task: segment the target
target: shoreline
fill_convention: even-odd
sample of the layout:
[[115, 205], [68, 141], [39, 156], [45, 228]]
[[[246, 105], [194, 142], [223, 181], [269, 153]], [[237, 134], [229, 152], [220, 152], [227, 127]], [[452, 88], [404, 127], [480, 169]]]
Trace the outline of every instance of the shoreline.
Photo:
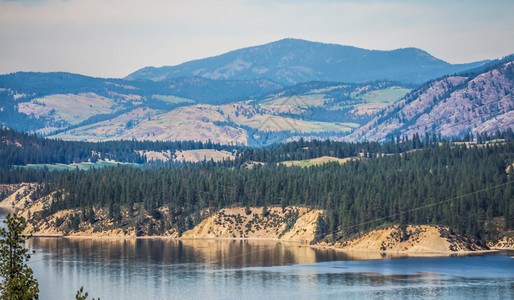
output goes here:
[[45, 235], [33, 235], [32, 238], [59, 238], [83, 240], [142, 240], [159, 240], [188, 241], [267, 241], [284, 242], [290, 244], [295, 244], [301, 247], [308, 247], [320, 250], [329, 250], [343, 252], [347, 254], [360, 255], [375, 255], [384, 256], [381, 258], [367, 258], [364, 260], [377, 259], [383, 259], [397, 256], [400, 257], [440, 257], [463, 256], [482, 255], [490, 253], [499, 253], [503, 252], [514, 251], [514, 249], [509, 249], [495, 248], [487, 250], [461, 251], [429, 251], [425, 252], [411, 251], [404, 251], [388, 250], [382, 251], [378, 250], [348, 249], [332, 246], [309, 244], [298, 241], [291, 241], [273, 238], [222, 238], [186, 238], [167, 236], [90, 236], [80, 235], [74, 236], [54, 234], [47, 234]]
[[413, 257], [442, 257], [459, 256], [480, 255], [488, 253], [495, 253], [507, 251], [514, 251], [514, 249], [499, 249], [479, 250], [457, 251], [429, 251], [425, 252], [417, 251], [405, 251], [387, 250], [383, 251], [379, 250], [349, 249], [341, 248], [333, 246], [319, 245], [309, 245], [309, 246], [320, 249], [327, 249], [336, 251], [340, 251], [351, 254], [351, 253], [360, 254], [374, 254], [395, 255]]
[[[462, 238], [443, 236], [441, 231], [445, 228], [437, 225], [408, 225], [409, 238], [401, 240], [398, 235], [398, 226], [393, 226], [370, 231], [350, 241], [340, 242], [323, 242], [311, 243], [315, 238], [317, 220], [321, 211], [302, 208], [298, 210], [300, 215], [296, 220], [293, 227], [284, 232], [285, 225], [284, 220], [279, 218], [285, 214], [284, 209], [277, 207], [270, 208], [271, 214], [264, 218], [259, 218], [262, 208], [251, 208], [252, 214], [247, 214], [244, 207], [226, 208], [205, 219], [190, 230], [183, 232], [181, 237], [176, 229], [171, 229], [163, 232], [159, 235], [147, 235], [148, 232], [140, 232], [131, 227], [121, 228], [114, 227], [113, 223], [100, 223], [105, 230], [87, 225], [76, 231], [59, 227], [62, 223], [63, 218], [73, 212], [68, 210], [42, 222], [31, 224], [25, 232], [36, 238], [62, 238], [80, 240], [121, 241], [142, 240], [183, 241], [193, 244], [197, 241], [263, 241], [275, 243], [287, 243], [301, 247], [307, 247], [324, 251], [337, 251], [358, 259], [377, 259], [389, 257], [440, 257], [478, 255], [510, 250], [514, 251], [514, 244], [509, 238], [488, 244], [491, 248], [484, 246], [467, 246], [462, 243]], [[1, 206], [6, 210], [16, 212], [17, 209], [4, 201]], [[295, 210], [297, 207], [289, 207], [287, 211]], [[61, 220], [57, 226], [57, 217]], [[28, 217], [27, 212], [22, 213]]]

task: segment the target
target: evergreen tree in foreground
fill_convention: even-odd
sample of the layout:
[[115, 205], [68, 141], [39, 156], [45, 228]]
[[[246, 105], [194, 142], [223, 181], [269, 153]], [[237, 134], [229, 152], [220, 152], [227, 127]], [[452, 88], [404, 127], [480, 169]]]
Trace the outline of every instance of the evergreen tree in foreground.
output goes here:
[[39, 289], [37, 281], [33, 276], [33, 270], [28, 267], [26, 263], [30, 258], [28, 251], [24, 246], [24, 242], [27, 237], [21, 234], [26, 226], [24, 218], [12, 214], [8, 214], [4, 222], [8, 228], [0, 228], [0, 272], [2, 280], [0, 283], [0, 299], [39, 299]]
[[[81, 286], [79, 290], [77, 292], [75, 296], [75, 299], [78, 300], [87, 300], [88, 296], [88, 292], [85, 292], [83, 286]], [[95, 298], [94, 298], [91, 300], [95, 300]], [[100, 298], [99, 298], [96, 300], [100, 300]], [[84, 293], [86, 294], [83, 294]]]

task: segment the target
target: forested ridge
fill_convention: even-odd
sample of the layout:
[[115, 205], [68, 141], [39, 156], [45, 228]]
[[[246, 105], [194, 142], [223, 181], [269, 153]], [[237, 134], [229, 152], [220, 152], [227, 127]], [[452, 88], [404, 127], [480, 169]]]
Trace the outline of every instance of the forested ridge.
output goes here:
[[205, 149], [211, 149], [232, 151], [242, 148], [238, 146], [222, 145], [209, 142], [185, 141], [170, 142], [162, 141], [144, 141], [128, 140], [97, 142], [67, 141], [43, 138], [33, 135], [16, 131], [11, 129], [0, 128], [0, 155], [3, 157], [0, 160], [0, 169], [6, 169], [15, 165], [38, 164], [50, 164], [57, 163], [68, 164], [89, 161], [95, 161], [99, 159], [109, 159], [121, 162], [138, 163], [142, 164], [146, 162], [146, 158], [139, 153], [140, 150], [153, 151], [165, 151], [169, 150], [173, 153], [178, 150]]
[[[498, 238], [503, 230], [514, 230], [514, 199], [512, 171], [514, 160], [514, 142], [473, 145], [427, 142], [426, 146], [419, 138], [421, 149], [383, 156], [366, 154], [367, 158], [351, 161], [344, 164], [332, 163], [307, 168], [287, 167], [273, 163], [255, 165], [250, 169], [243, 162], [261, 155], [264, 161], [275, 151], [276, 157], [301, 158], [301, 148], [309, 156], [339, 149], [363, 149], [362, 145], [327, 142], [296, 142], [275, 149], [252, 151], [245, 160], [220, 163], [209, 162], [148, 168], [118, 167], [78, 171], [61, 171], [5, 170], [0, 173], [0, 181], [6, 183], [37, 181], [45, 183], [38, 196], [47, 195], [55, 191], [53, 203], [35, 218], [42, 218], [63, 209], [76, 209], [83, 212], [75, 222], [94, 222], [93, 207], [106, 209], [115, 223], [121, 226], [120, 210], [143, 209], [151, 216], [161, 207], [167, 207], [172, 213], [156, 226], [150, 218], [145, 226], [152, 226], [152, 234], [159, 234], [159, 228], [177, 228], [180, 233], [199, 223], [208, 208], [211, 212], [229, 206], [287, 206], [296, 205], [323, 209], [325, 213], [318, 221], [318, 239], [344, 239], [361, 232], [387, 225], [426, 224], [449, 226], [451, 230], [482, 243]], [[384, 147], [394, 147], [390, 150], [398, 151], [417, 140], [417, 137], [409, 141], [384, 145], [367, 144], [371, 153]]]
[[[16, 165], [39, 164], [53, 164], [58, 163], [67, 164], [90, 161], [94, 162], [99, 159], [109, 159], [121, 162], [144, 164], [147, 159], [138, 151], [168, 151], [204, 149], [224, 150], [237, 153], [236, 160], [223, 162], [224, 166], [240, 167], [246, 163], [256, 161], [266, 163], [273, 163], [290, 160], [301, 160], [327, 156], [341, 158], [361, 156], [370, 157], [379, 155], [400, 153], [412, 150], [433, 147], [443, 144], [447, 145], [457, 142], [475, 141], [481, 143], [493, 139], [514, 140], [514, 133], [510, 128], [503, 132], [497, 132], [491, 135], [485, 133], [476, 135], [468, 134], [461, 138], [449, 138], [427, 133], [423, 136], [416, 134], [411, 137], [391, 137], [391, 140], [385, 143], [380, 143], [371, 141], [354, 143], [315, 140], [307, 141], [303, 139], [283, 144], [274, 144], [270, 146], [257, 148], [238, 145], [223, 145], [210, 142], [188, 141], [145, 141], [127, 140], [98, 142], [66, 141], [39, 137], [34, 134], [25, 133], [5, 128], [0, 128], [0, 169], [9, 169]], [[166, 166], [167, 164], [154, 164], [154, 166]]]

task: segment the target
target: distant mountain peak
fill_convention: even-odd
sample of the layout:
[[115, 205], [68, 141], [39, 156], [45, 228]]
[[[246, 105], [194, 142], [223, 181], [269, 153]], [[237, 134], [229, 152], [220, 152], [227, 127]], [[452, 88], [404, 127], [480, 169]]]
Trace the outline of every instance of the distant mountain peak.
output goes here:
[[186, 62], [175, 66], [153, 67], [145, 67], [129, 75], [124, 79], [131, 80], [149, 79], [155, 81], [167, 80], [182, 77], [196, 76], [212, 79], [235, 80], [250, 80], [264, 78], [285, 85], [289, 85], [309, 81], [364, 82], [378, 80], [390, 80], [411, 83], [419, 83], [448, 74], [462, 71], [479, 66], [483, 62], [467, 64], [453, 65], [434, 57], [425, 51], [417, 48], [404, 48], [392, 50], [370, 50], [349, 46], [316, 42], [292, 38], [285, 38], [271, 43], [234, 50], [220, 55]]

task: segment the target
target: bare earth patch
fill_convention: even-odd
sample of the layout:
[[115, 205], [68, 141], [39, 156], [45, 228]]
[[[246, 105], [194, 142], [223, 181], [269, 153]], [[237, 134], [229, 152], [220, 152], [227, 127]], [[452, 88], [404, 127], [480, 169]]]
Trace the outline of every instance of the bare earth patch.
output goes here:
[[223, 150], [207, 149], [197, 149], [195, 150], [190, 150], [176, 151], [175, 156], [175, 160], [183, 162], [193, 162], [210, 161], [211, 159], [217, 162], [225, 160], [234, 160], [235, 156], [231, 153], [227, 151]]

